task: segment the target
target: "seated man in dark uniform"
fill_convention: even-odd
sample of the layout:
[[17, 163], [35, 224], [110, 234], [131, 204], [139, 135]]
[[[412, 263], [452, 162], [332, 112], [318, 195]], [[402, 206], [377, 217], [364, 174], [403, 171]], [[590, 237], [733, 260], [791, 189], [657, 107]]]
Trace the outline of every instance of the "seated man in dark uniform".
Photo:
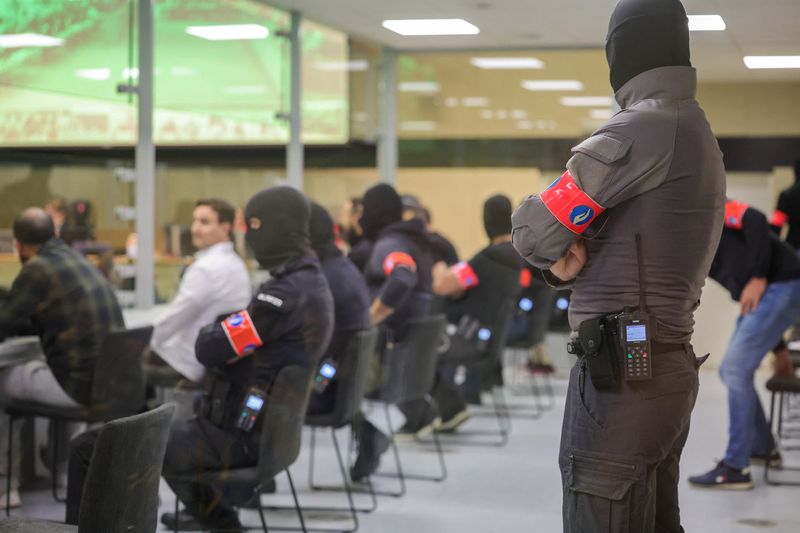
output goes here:
[[[322, 272], [329, 284], [334, 302], [334, 326], [332, 338], [323, 361], [331, 360], [338, 366], [340, 359], [346, 352], [348, 345], [355, 334], [369, 325], [369, 295], [365, 280], [357, 268], [336, 246], [333, 221], [329, 213], [319, 204], [311, 202], [310, 234], [311, 245], [321, 264]], [[324, 414], [332, 411], [335, 407], [333, 403], [337, 388], [336, 376], [321, 392], [316, 392], [312, 395], [309, 410], [310, 414]]]
[[[201, 330], [196, 345], [197, 357], [209, 370], [213, 377], [207, 388], [200, 414], [194, 419], [179, 422], [173, 425], [167, 447], [163, 475], [186, 508], [179, 516], [169, 513], [162, 516], [162, 522], [171, 529], [177, 524], [180, 530], [201, 529], [239, 531], [241, 527], [235, 507], [249, 502], [231, 501], [223, 486], [211, 486], [191, 478], [196, 473], [254, 466], [258, 463], [261, 424], [265, 414], [260, 411], [252, 429], [242, 428], [237, 415], [254, 387], [261, 392], [266, 411], [270, 407], [269, 386], [283, 367], [297, 365], [309, 368], [309, 379], [330, 341], [333, 328], [333, 299], [317, 258], [310, 246], [309, 235], [310, 207], [307, 198], [291, 187], [275, 187], [256, 194], [245, 207], [246, 239], [261, 267], [270, 272], [272, 278], [261, 286], [247, 308]], [[222, 409], [210, 409], [217, 402], [226, 406]]]
[[[443, 262], [434, 266], [433, 290], [435, 295], [445, 298], [442, 307], [448, 321], [448, 341], [443, 347], [441, 359], [445, 367], [440, 372], [432, 393], [442, 419], [440, 431], [453, 431], [470, 417], [463, 394], [452, 380], [453, 372], [447, 369], [448, 361], [456, 363], [463, 361], [467, 364], [481, 360], [483, 375], [477, 374], [478, 380], [497, 370], [495, 363], [484, 359], [493, 337], [503, 333], [495, 331], [501, 317], [498, 313], [507, 312], [509, 321], [513, 302], [520, 289], [521, 258], [511, 244], [511, 222], [512, 206], [510, 200], [502, 195], [495, 195], [486, 200], [483, 211], [484, 227], [491, 243], [467, 262], [460, 263], [448, 268]], [[505, 342], [504, 338], [494, 342]]]
[[[370, 308], [370, 319], [373, 325], [382, 325], [388, 343], [401, 343], [406, 337], [408, 320], [426, 315], [431, 299], [431, 274], [432, 264], [429, 241], [422, 221], [418, 219], [402, 221], [403, 203], [394, 188], [386, 184], [378, 184], [369, 189], [363, 197], [363, 213], [360, 221], [365, 237], [375, 243], [364, 271], [372, 302]], [[356, 435], [359, 448], [359, 455], [351, 471], [351, 478], [355, 480], [367, 477], [378, 468], [380, 455], [388, 448], [390, 441], [384, 434], [367, 420], [357, 425]]]

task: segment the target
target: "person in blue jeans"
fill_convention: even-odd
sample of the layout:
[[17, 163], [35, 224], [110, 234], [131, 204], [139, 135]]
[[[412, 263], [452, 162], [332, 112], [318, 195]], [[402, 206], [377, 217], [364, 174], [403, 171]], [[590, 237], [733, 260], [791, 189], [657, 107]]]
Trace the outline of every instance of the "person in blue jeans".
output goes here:
[[787, 365], [788, 353], [782, 339], [784, 331], [800, 319], [800, 260], [792, 248], [771, 232], [765, 215], [743, 203], [728, 199], [726, 205], [724, 230], [709, 276], [729, 290], [732, 298], [741, 304], [741, 312], [720, 368], [720, 375], [728, 390], [729, 422], [729, 440], [724, 459], [707, 473], [688, 478], [691, 484], [701, 487], [741, 490], [751, 489], [753, 485], [750, 473], [751, 461], [779, 460], [780, 456], [754, 384], [754, 375], [764, 356], [772, 349], [776, 355], [776, 368]]

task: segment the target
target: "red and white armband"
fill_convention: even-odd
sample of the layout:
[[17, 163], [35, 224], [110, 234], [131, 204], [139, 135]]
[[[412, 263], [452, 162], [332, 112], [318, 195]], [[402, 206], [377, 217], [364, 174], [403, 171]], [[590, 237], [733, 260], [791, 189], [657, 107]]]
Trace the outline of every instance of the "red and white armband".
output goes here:
[[417, 266], [412, 256], [406, 253], [395, 251], [387, 255], [383, 262], [383, 269], [384, 275], [388, 277], [397, 267], [404, 267], [409, 269], [414, 272], [416, 272]]
[[725, 210], [725, 216], [724, 225], [728, 228], [737, 230], [741, 230], [743, 226], [743, 217], [746, 211], [749, 207], [749, 205], [738, 201], [730, 199], [726, 201]]
[[232, 348], [237, 356], [228, 361], [229, 364], [235, 362], [241, 358], [250, 354], [263, 345], [262, 341], [247, 310], [244, 310], [231, 315], [222, 322], [222, 327]]
[[451, 267], [451, 271], [455, 274], [458, 279], [460, 287], [465, 290], [469, 290], [479, 285], [480, 281], [472, 266], [467, 262], [459, 262]]
[[541, 201], [553, 216], [564, 226], [574, 233], [582, 235], [591, 224], [605, 209], [582, 190], [567, 170], [563, 175], [553, 182], [540, 196]]

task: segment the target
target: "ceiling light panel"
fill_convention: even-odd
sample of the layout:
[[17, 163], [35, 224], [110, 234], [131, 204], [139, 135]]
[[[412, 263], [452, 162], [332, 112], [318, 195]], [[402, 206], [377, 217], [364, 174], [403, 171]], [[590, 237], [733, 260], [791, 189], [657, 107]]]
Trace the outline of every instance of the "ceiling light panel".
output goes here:
[[744, 56], [744, 64], [750, 69], [796, 69], [800, 68], [800, 56]]
[[723, 31], [726, 29], [726, 25], [722, 17], [716, 14], [710, 15], [688, 15], [689, 23], [689, 31]]
[[398, 88], [400, 92], [434, 93], [439, 92], [440, 88], [439, 84], [435, 82], [416, 81], [400, 82]]
[[535, 70], [544, 68], [544, 63], [539, 59], [532, 57], [474, 57], [469, 62], [474, 66], [482, 69], [505, 70]]
[[214, 41], [241, 40], [251, 40], [264, 39], [269, 36], [269, 31], [266, 27], [255, 24], [237, 24], [233, 25], [223, 25], [191, 26], [186, 28], [186, 33], [203, 39]]
[[609, 96], [565, 96], [560, 98], [561, 105], [568, 107], [599, 107], [606, 106], [610, 107], [613, 103], [613, 98]]
[[458, 35], [472, 35], [480, 33], [479, 28], [463, 19], [410, 19], [408, 20], [384, 20], [382, 24], [384, 28], [404, 36], [435, 36]]
[[583, 83], [577, 80], [524, 80], [521, 84], [524, 89], [531, 91], [578, 91], [583, 90], [584, 86]]

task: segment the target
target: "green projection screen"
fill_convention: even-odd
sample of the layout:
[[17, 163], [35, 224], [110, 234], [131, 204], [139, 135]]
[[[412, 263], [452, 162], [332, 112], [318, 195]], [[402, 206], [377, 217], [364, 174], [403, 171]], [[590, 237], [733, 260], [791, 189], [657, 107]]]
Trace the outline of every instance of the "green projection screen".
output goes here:
[[[136, 102], [131, 96], [117, 93], [117, 84], [135, 82], [136, 2], [127, 0], [1, 0], [0, 5], [0, 146], [116, 146], [136, 143]], [[289, 13], [249, 0], [158, 0], [155, 4], [155, 56], [154, 135], [156, 144], [177, 146], [218, 145], [283, 144], [288, 140], [288, 122], [276, 116], [289, 108], [289, 43], [277, 33], [289, 29]], [[303, 95], [303, 138], [306, 143], [334, 144], [348, 141], [348, 42], [345, 34], [305, 20], [302, 27]]]

